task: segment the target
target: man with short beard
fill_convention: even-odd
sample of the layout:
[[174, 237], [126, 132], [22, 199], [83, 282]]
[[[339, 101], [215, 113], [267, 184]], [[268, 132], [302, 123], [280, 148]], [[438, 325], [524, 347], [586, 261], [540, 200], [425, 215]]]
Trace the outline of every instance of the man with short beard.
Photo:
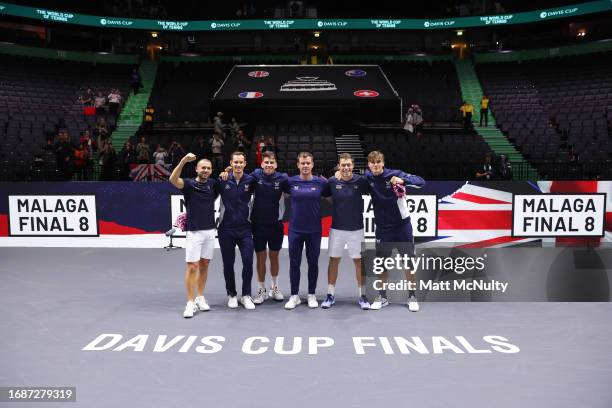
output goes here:
[[352, 157], [349, 153], [341, 153], [339, 157], [338, 171], [334, 177], [330, 178], [324, 192], [330, 195], [333, 204], [332, 221], [328, 244], [329, 259], [328, 272], [328, 289], [326, 298], [322, 303], [321, 308], [326, 309], [331, 308], [335, 303], [335, 287], [338, 275], [338, 267], [346, 245], [349, 256], [353, 261], [355, 268], [355, 273], [359, 294], [358, 303], [363, 311], [370, 309], [370, 304], [366, 296], [364, 277], [362, 273], [361, 256], [361, 246], [364, 236], [363, 209], [364, 205], [362, 195], [369, 194], [369, 186], [364, 177], [353, 174], [354, 163]]
[[[218, 195], [215, 191], [215, 180], [211, 179], [212, 165], [208, 159], [201, 159], [196, 166], [196, 178], [179, 178], [185, 164], [196, 160], [196, 156], [192, 153], [188, 153], [177, 165], [168, 180], [177, 188], [181, 190], [184, 196], [187, 215], [186, 234], [186, 263], [185, 284], [187, 291], [187, 303], [183, 314], [184, 318], [191, 318], [197, 310], [206, 311], [210, 309], [203, 295], [204, 288], [206, 283], [209, 263], [213, 256], [215, 237], [215, 224], [214, 203]], [[197, 296], [194, 300], [194, 295], [197, 290]]]

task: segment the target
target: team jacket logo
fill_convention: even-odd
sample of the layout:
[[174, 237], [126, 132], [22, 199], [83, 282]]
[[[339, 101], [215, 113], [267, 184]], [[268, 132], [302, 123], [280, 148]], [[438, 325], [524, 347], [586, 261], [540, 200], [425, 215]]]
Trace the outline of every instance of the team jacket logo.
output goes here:
[[242, 92], [238, 94], [239, 98], [245, 99], [249, 99], [260, 98], [264, 96], [265, 95], [261, 92], [255, 91], [251, 91], [249, 92]]
[[358, 97], [363, 97], [368, 98], [375, 97], [379, 96], [379, 93], [377, 91], [373, 90], [358, 90], [354, 92], [354, 95]]
[[248, 73], [248, 75], [249, 77], [258, 78], [268, 77], [270, 75], [268, 71], [261, 71], [257, 70], [259, 71], [252, 71]]

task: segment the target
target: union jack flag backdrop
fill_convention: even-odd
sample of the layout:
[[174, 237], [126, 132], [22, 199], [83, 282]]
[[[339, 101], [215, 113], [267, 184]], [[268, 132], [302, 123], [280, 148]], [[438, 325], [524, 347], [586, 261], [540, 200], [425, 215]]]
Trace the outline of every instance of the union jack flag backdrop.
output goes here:
[[[612, 241], [612, 181], [542, 181], [537, 183], [527, 182], [467, 182], [446, 195], [439, 196], [438, 209], [438, 236], [422, 246], [436, 246], [441, 244], [456, 245], [462, 247], [498, 247], [511, 246], [534, 241], [549, 241], [558, 244], [584, 243], [593, 244], [603, 241]], [[606, 193], [605, 236], [592, 238], [530, 238], [512, 237], [512, 206], [513, 194], [580, 193]]]
[[168, 181], [170, 174], [170, 172], [165, 166], [157, 164], [140, 164], [133, 168], [130, 173], [130, 177], [134, 181]]

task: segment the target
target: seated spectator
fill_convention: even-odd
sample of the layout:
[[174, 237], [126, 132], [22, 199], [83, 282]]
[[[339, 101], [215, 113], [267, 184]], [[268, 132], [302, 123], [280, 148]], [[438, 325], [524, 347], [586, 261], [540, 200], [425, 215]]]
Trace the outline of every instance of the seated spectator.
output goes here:
[[149, 144], [146, 141], [145, 137], [141, 137], [140, 143], [138, 143], [136, 147], [137, 155], [137, 162], [140, 164], [146, 164], [150, 163], [151, 156]]
[[108, 96], [109, 108], [109, 112], [116, 115], [118, 114], [120, 105], [121, 105], [122, 97], [118, 89], [113, 89], [109, 95]]
[[154, 162], [157, 165], [165, 165], [168, 154], [164, 148], [161, 144], [158, 144], [156, 150], [153, 154]]
[[422, 122], [423, 124], [422, 112], [419, 106], [413, 103], [409, 108], [406, 114], [406, 121], [404, 126], [404, 130], [411, 136], [415, 134], [415, 132], [417, 137], [422, 136]]
[[96, 109], [96, 113], [99, 114], [103, 113], [105, 105], [106, 105], [106, 99], [103, 95], [101, 91], [98, 91], [96, 96], [94, 99], [94, 106]]

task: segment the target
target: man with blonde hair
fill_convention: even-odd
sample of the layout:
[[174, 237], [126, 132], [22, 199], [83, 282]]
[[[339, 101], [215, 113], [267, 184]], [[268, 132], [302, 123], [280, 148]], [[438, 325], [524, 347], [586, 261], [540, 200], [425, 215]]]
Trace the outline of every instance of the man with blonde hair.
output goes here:
[[[389, 257], [394, 248], [411, 256], [414, 256], [414, 240], [408, 207], [405, 197], [397, 195], [395, 185], [400, 185], [420, 188], [425, 185], [425, 181], [419, 176], [408, 174], [400, 170], [385, 169], [384, 154], [379, 151], [372, 151], [367, 155], [368, 167], [364, 176], [370, 187], [371, 198], [374, 209], [374, 215], [376, 226], [377, 256]], [[381, 290], [379, 295], [374, 300], [370, 308], [377, 310], [388, 305], [386, 290]], [[417, 312], [419, 307], [414, 289], [410, 290], [407, 305], [410, 311]], [[411, 269], [406, 269], [405, 274], [408, 281], [415, 282], [415, 277]], [[384, 282], [387, 278], [386, 270], [381, 277]]]

